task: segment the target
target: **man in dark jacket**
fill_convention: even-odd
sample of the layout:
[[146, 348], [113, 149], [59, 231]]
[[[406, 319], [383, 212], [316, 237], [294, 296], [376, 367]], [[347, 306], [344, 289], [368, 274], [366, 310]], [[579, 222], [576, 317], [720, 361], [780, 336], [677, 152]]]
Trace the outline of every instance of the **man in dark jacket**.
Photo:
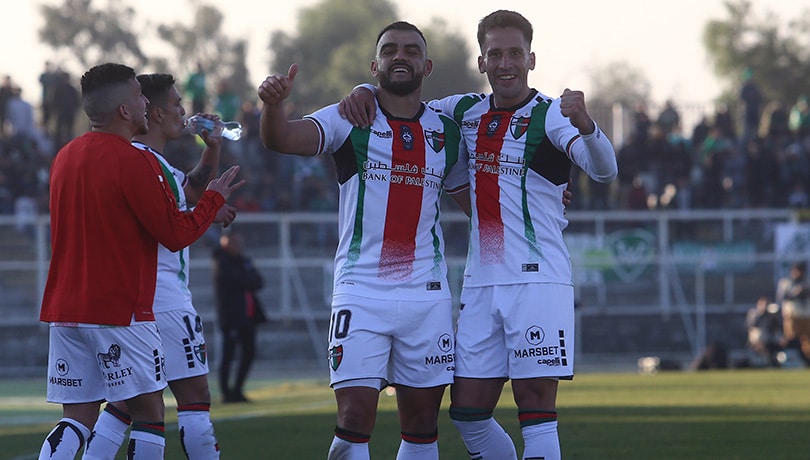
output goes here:
[[[222, 356], [219, 369], [219, 381], [224, 403], [248, 401], [243, 392], [244, 384], [255, 357], [256, 325], [266, 320], [263, 313], [256, 293], [263, 285], [262, 277], [249, 258], [242, 253], [242, 237], [233, 231], [220, 237], [220, 246], [214, 250], [213, 256], [214, 266], [214, 276], [219, 326], [222, 332]], [[234, 381], [230, 382], [232, 364], [239, 349], [239, 358]]]

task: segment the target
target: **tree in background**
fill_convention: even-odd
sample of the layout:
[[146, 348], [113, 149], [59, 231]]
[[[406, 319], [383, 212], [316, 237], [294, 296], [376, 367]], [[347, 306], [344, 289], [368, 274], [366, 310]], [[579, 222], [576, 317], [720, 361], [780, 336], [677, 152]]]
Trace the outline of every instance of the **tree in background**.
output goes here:
[[60, 5], [40, 5], [40, 10], [44, 19], [44, 26], [38, 31], [40, 40], [58, 52], [65, 51], [76, 59], [83, 68], [107, 61], [127, 61], [139, 66], [144, 64], [149, 60], [141, 50], [132, 20], [134, 9], [117, 2], [107, 2], [106, 7], [94, 8], [92, 2], [87, 0], [66, 0]]
[[245, 40], [231, 38], [222, 31], [224, 16], [217, 8], [208, 5], [195, 3], [192, 23], [187, 25], [177, 22], [171, 25], [160, 24], [157, 29], [158, 36], [173, 47], [176, 59], [172, 60], [173, 66], [172, 72], [181, 79], [193, 71], [198, 63], [202, 63], [209, 82], [226, 82], [240, 98], [253, 98], [255, 91], [253, 82], [249, 80], [247, 65], [247, 44]]
[[[273, 34], [270, 41], [270, 49], [273, 55], [271, 72], [285, 72], [292, 62], [299, 64], [299, 74], [296, 80], [296, 91], [289, 98], [299, 115], [309, 113], [318, 108], [338, 101], [359, 83], [371, 81], [370, 63], [374, 57], [376, 36], [382, 28], [399, 19], [394, 5], [388, 1], [370, 0], [325, 0], [319, 4], [299, 10], [297, 30], [293, 36], [279, 31]], [[480, 91], [485, 83], [473, 68], [474, 63], [463, 38], [444, 31], [446, 23], [435, 20], [430, 25], [414, 24], [425, 33], [428, 44], [428, 55], [434, 62], [434, 74], [425, 80], [423, 95], [427, 100], [459, 92]], [[474, 34], [472, 25], [469, 33]]]
[[247, 68], [247, 45], [245, 40], [229, 37], [222, 30], [223, 14], [214, 7], [202, 4], [192, 3], [193, 17], [191, 24], [175, 23], [144, 27], [145, 30], [156, 30], [158, 38], [169, 45], [169, 56], [142, 52], [141, 42], [149, 37], [142, 32], [143, 23], [136, 20], [135, 9], [118, 1], [101, 2], [103, 6], [94, 7], [98, 2], [87, 0], [65, 0], [60, 4], [39, 6], [45, 23], [38, 32], [41, 40], [56, 51], [67, 55], [64, 60], [67, 67], [71, 68], [76, 64], [80, 64], [79, 72], [93, 65], [107, 61], [123, 62], [136, 68], [137, 72], [168, 72], [176, 76], [180, 82], [194, 69], [198, 61], [207, 65], [206, 70], [212, 82], [225, 81], [242, 97], [251, 97], [255, 95], [254, 83], [249, 80]]
[[[651, 84], [641, 69], [636, 68], [626, 62], [612, 62], [601, 66], [594, 67], [588, 70], [588, 77], [590, 81], [590, 89], [586, 95], [592, 117], [606, 133], [611, 133], [613, 142], [620, 143], [625, 135], [629, 134], [632, 128], [632, 110], [638, 106], [649, 106], [651, 91]], [[620, 127], [614, 125], [615, 116], [619, 115], [613, 111], [618, 106], [625, 122], [620, 134], [614, 131]]]
[[802, 95], [810, 94], [810, 86], [806, 77], [810, 74], [810, 12], [783, 25], [771, 12], [761, 19], [753, 15], [751, 0], [738, 0], [725, 2], [728, 18], [708, 22], [704, 28], [703, 41], [716, 75], [727, 82], [728, 86], [721, 99], [730, 105], [736, 101], [746, 70], [750, 70], [751, 75], [766, 100], [780, 102], [791, 105]]

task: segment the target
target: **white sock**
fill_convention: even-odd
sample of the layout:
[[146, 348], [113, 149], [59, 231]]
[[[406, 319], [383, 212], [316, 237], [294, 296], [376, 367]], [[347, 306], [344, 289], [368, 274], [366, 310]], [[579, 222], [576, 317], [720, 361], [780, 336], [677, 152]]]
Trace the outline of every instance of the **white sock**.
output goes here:
[[[509, 435], [491, 416], [491, 411], [486, 418], [477, 420], [469, 420], [474, 410], [451, 407], [450, 414], [452, 421], [458, 430], [472, 459], [481, 460], [517, 460], [517, 453], [513, 442]], [[478, 416], [484, 413], [479, 412]]]
[[561, 460], [561, 454], [557, 429], [558, 425], [557, 421], [553, 421], [534, 425], [525, 426], [521, 429], [524, 440], [525, 447], [523, 457], [524, 460], [538, 459], [549, 460]]
[[127, 431], [129, 428], [129, 416], [125, 413], [108, 404], [101, 413], [93, 429], [92, 435], [88, 438], [83, 460], [108, 459], [114, 458], [126, 438]]
[[370, 460], [370, 455], [367, 442], [356, 443], [347, 441], [335, 436], [333, 440], [328, 453], [327, 460]]
[[165, 444], [164, 427], [164, 423], [152, 423], [134, 422], [130, 434], [130, 440], [128, 446], [127, 458], [133, 460], [152, 460], [164, 458]]
[[[214, 433], [214, 428], [210, 419], [209, 404], [196, 404], [188, 406], [180, 406], [177, 411], [178, 417], [178, 426], [180, 434], [180, 441], [187, 458], [195, 460], [199, 460], [220, 459], [220, 453], [218, 443]], [[190, 410], [193, 408], [198, 410]]]
[[74, 419], [66, 418], [62, 418], [47, 436], [43, 444], [38, 458], [41, 460], [73, 460], [76, 454], [84, 444], [86, 439], [90, 436], [90, 429]]
[[408, 442], [403, 439], [400, 444], [396, 459], [397, 460], [438, 460], [439, 458], [438, 445], [436, 440], [431, 443], [416, 443]]

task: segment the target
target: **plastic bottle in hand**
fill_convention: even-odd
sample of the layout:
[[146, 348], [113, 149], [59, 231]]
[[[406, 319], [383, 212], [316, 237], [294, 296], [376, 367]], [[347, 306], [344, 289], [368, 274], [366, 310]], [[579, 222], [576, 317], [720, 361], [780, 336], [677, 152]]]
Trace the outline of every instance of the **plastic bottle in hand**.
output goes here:
[[186, 126], [189, 133], [199, 135], [203, 130], [207, 130], [209, 133], [213, 132], [216, 127], [221, 126], [222, 128], [222, 137], [232, 141], [240, 140], [242, 133], [242, 127], [240, 123], [235, 121], [226, 122], [220, 121], [216, 122], [200, 115], [195, 115], [187, 119]]

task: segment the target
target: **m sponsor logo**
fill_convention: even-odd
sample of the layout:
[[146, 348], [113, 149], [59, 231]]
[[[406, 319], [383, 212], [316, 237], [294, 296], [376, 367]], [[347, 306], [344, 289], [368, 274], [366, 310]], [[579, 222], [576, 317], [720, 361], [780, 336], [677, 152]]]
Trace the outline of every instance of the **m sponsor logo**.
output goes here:
[[56, 362], [56, 369], [57, 373], [61, 376], [64, 376], [68, 374], [70, 369], [68, 362], [64, 359], [62, 358], [58, 358]]
[[545, 337], [545, 332], [541, 327], [537, 326], [532, 326], [525, 332], [525, 337], [528, 342], [533, 345], [538, 345], [544, 341]]
[[525, 263], [527, 264], [522, 264], [522, 272], [539, 272], [539, 264], [537, 263]]
[[439, 338], [437, 344], [440, 350], [445, 353], [450, 352], [453, 348], [453, 339], [450, 334], [444, 332]]

